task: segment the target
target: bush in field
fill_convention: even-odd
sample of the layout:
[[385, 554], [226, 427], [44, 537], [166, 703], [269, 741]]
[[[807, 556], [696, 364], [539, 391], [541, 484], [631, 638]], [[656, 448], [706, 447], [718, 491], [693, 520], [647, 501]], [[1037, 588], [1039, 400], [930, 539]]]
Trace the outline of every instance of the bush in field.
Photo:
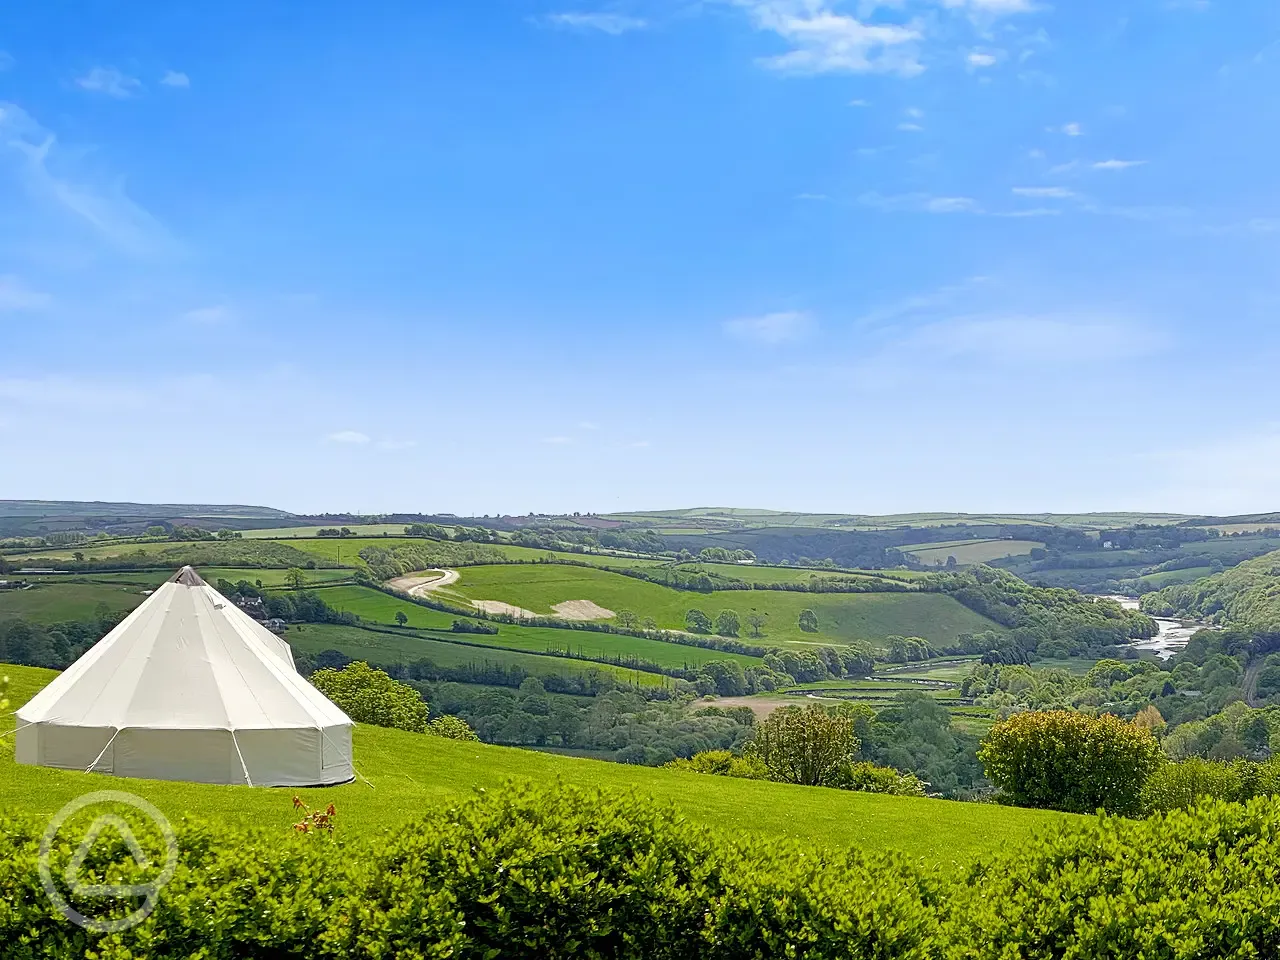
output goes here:
[[1078, 813], [1104, 809], [1112, 813], [1133, 814], [1140, 810], [1142, 787], [1163, 762], [1159, 744], [1151, 732], [1108, 714], [1096, 717], [1074, 712], [1055, 711], [1020, 713], [994, 725], [977, 753], [989, 778], [1014, 805], [1055, 809]]
[[854, 721], [848, 717], [829, 712], [818, 704], [805, 708], [791, 706], [778, 709], [756, 725], [746, 749], [748, 755], [758, 759], [770, 772], [771, 780], [806, 785], [833, 785], [843, 767], [852, 762], [859, 748], [859, 741], [854, 731]]
[[729, 750], [711, 750], [697, 753], [687, 759], [676, 759], [664, 765], [669, 768], [698, 773], [747, 779], [764, 780], [771, 780], [769, 768], [756, 757], [739, 755]]
[[339, 670], [329, 669], [317, 670], [310, 678], [311, 683], [337, 705], [355, 722], [395, 728], [420, 733], [426, 731], [429, 715], [428, 706], [414, 688], [393, 679], [384, 672], [371, 668], [366, 662], [356, 661]]
[[891, 767], [883, 767], [864, 761], [848, 764], [840, 769], [831, 784], [837, 788], [861, 792], [877, 793], [899, 796], [912, 796], [921, 797], [926, 795], [926, 784], [913, 774], [905, 773]]
[[449, 739], [468, 741], [478, 741], [479, 738], [473, 729], [461, 718], [454, 716], [442, 716], [428, 724], [426, 732], [432, 735]]
[[701, 634], [707, 634], [711, 633], [713, 626], [711, 619], [705, 612], [697, 609], [691, 609], [687, 611], [685, 619], [686, 627], [690, 632]]
[[1280, 795], [1280, 759], [1275, 758], [1262, 762], [1242, 760], [1222, 762], [1191, 758], [1178, 762], [1165, 764], [1149, 778], [1143, 790], [1142, 803], [1144, 812], [1157, 813], [1194, 807], [1203, 800], [1218, 800], [1230, 802], [1244, 802], [1254, 798]]

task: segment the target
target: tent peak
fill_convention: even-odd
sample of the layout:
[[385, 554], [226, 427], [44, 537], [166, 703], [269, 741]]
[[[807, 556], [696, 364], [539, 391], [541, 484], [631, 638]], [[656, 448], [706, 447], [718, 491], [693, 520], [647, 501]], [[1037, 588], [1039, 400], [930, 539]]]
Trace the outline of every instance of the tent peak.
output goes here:
[[187, 586], [206, 586], [205, 582], [192, 566], [188, 565], [181, 568], [169, 581]]

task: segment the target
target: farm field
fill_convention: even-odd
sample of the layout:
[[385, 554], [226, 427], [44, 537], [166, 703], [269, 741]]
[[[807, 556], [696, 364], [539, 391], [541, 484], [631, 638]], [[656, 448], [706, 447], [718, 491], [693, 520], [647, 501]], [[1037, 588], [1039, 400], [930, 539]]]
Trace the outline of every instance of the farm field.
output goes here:
[[1166, 571], [1146, 575], [1139, 578], [1142, 582], [1158, 588], [1174, 584], [1188, 583], [1201, 578], [1209, 576], [1213, 573], [1213, 567], [1203, 566], [1178, 570]]
[[[216, 584], [217, 579], [225, 579], [233, 583], [245, 580], [252, 584], [260, 580], [264, 588], [285, 587], [288, 569], [280, 568], [198, 567], [198, 572], [209, 584]], [[306, 582], [303, 589], [310, 589], [329, 583], [335, 583], [350, 579], [352, 571], [348, 569], [338, 568], [303, 570]]]
[[[995, 623], [971, 611], [948, 596], [922, 593], [822, 594], [776, 591], [723, 591], [707, 594], [683, 591], [605, 571], [554, 565], [502, 565], [461, 568], [461, 578], [449, 590], [471, 600], [500, 600], [538, 614], [552, 615], [552, 606], [565, 601], [589, 600], [610, 611], [631, 610], [642, 617], [651, 615], [662, 629], [684, 629], [686, 611], [695, 607], [715, 618], [721, 610], [734, 609], [742, 618], [755, 609], [769, 617], [758, 642], [768, 644], [817, 644], [876, 639], [891, 635], [918, 636], [937, 643], [950, 641], [962, 633], [1001, 629]], [[818, 616], [819, 633], [805, 633], [796, 626], [800, 610], [812, 608]], [[744, 619], [741, 638], [754, 642]]]
[[35, 622], [46, 623], [95, 619], [99, 605], [104, 605], [112, 613], [131, 611], [145, 599], [142, 591], [150, 587], [137, 582], [91, 583], [73, 581], [57, 582], [50, 579], [29, 589], [0, 591], [0, 617], [21, 617]]
[[[402, 523], [394, 524], [347, 524], [335, 523], [325, 526], [304, 526], [246, 530], [241, 532], [245, 539], [280, 539], [315, 538], [321, 529], [338, 529], [345, 527], [361, 537], [379, 537], [385, 534], [397, 536], [403, 536], [406, 525]], [[341, 538], [332, 538], [335, 542]]]
[[[714, 660], [734, 660], [746, 666], [760, 664], [761, 658], [639, 637], [590, 631], [527, 626], [501, 623], [497, 635], [466, 634], [453, 636], [466, 642], [538, 653], [553, 650], [568, 650], [590, 656], [637, 658], [670, 667], [697, 665]], [[335, 609], [354, 613], [366, 621], [394, 625], [396, 612], [404, 611], [410, 627], [449, 631], [456, 615], [437, 611], [404, 601], [368, 587], [351, 585], [318, 589], [317, 594]]]
[[896, 580], [903, 583], [910, 578], [897, 576], [907, 571], [894, 571], [854, 573], [788, 566], [772, 566], [757, 564], [716, 563], [696, 561], [677, 565], [676, 569], [686, 573], [706, 572], [710, 575], [740, 580], [750, 583], [808, 583], [811, 578], [858, 581], [875, 580]]
[[[338, 625], [310, 624], [289, 627], [286, 639], [294, 649], [314, 654], [329, 650], [337, 650], [353, 658], [381, 664], [408, 663], [424, 659], [442, 667], [494, 664], [506, 667], [517, 667], [539, 676], [553, 675], [566, 677], [593, 670], [614, 675], [620, 683], [642, 686], [670, 686], [675, 682], [669, 677], [616, 665], [516, 651], [499, 647], [475, 646], [447, 642], [412, 633], [388, 633]], [[471, 643], [473, 637], [459, 637]]]
[[[338, 838], [352, 840], [404, 825], [424, 811], [464, 799], [478, 788], [491, 790], [514, 779], [634, 792], [671, 804], [692, 822], [736, 836], [768, 840], [795, 839], [832, 850], [854, 846], [866, 852], [891, 851], [951, 870], [992, 856], [1036, 835], [1079, 819], [1062, 814], [1001, 806], [885, 796], [717, 777], [553, 755], [547, 753], [455, 741], [360, 725], [354, 732], [355, 765], [366, 781], [308, 791], [307, 802], [318, 808], [333, 801], [338, 809]], [[126, 779], [16, 765], [11, 740], [6, 737], [0, 750], [0, 805], [9, 812], [49, 818], [68, 801], [94, 790], [123, 789], [147, 798], [174, 822], [188, 816], [287, 833], [296, 819], [291, 789], [212, 786]], [[5, 666], [0, 671], [12, 677], [11, 709], [18, 707], [54, 676], [53, 671]], [[15, 726], [11, 715], [0, 722], [6, 732]]]
[[1029, 555], [1032, 549], [1043, 547], [1044, 543], [1037, 541], [997, 539], [987, 540], [972, 540], [930, 544], [907, 545], [900, 548], [903, 553], [913, 555], [919, 563], [944, 565], [950, 556], [954, 556], [958, 564], [976, 564], [1011, 556]]

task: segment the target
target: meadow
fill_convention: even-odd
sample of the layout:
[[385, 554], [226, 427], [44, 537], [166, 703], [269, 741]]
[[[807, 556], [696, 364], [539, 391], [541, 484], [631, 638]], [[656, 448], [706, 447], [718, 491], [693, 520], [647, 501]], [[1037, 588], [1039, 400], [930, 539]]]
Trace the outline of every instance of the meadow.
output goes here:
[[[615, 613], [627, 609], [643, 617], [653, 617], [662, 629], [685, 629], [685, 613], [692, 608], [701, 609], [714, 619], [724, 609], [734, 609], [743, 620], [742, 639], [755, 640], [744, 618], [755, 610], [769, 617], [758, 643], [814, 645], [863, 639], [872, 642], [889, 635], [918, 636], [939, 644], [952, 641], [962, 633], [1002, 629], [997, 625], [945, 595], [929, 593], [816, 594], [784, 591], [720, 591], [710, 594], [682, 591], [606, 571], [556, 565], [499, 565], [461, 568], [461, 579], [439, 595], [506, 602], [538, 614], [553, 616], [552, 606], [564, 601], [589, 600]], [[818, 633], [804, 633], [797, 625], [799, 612], [806, 608], [816, 611], [819, 623]]]
[[41, 623], [52, 623], [79, 620], [89, 620], [97, 617], [100, 605], [113, 613], [132, 611], [146, 598], [141, 591], [150, 587], [135, 582], [95, 583], [77, 581], [55, 582], [46, 581], [28, 589], [0, 591], [0, 617], [19, 617]]
[[[766, 584], [783, 583], [808, 583], [815, 577], [827, 580], [847, 581], [904, 583], [910, 580], [909, 571], [859, 572], [855, 573], [802, 567], [706, 562], [697, 561], [675, 565], [675, 569], [685, 573], [705, 572], [710, 575], [752, 583]], [[611, 563], [614, 567], [623, 565]]]
[[[771, 841], [790, 837], [815, 847], [897, 852], [927, 864], [956, 869], [1011, 849], [1061, 825], [1082, 820], [1068, 815], [993, 805], [885, 796], [716, 777], [448, 740], [358, 724], [354, 734], [355, 764], [363, 779], [347, 785], [303, 791], [305, 800], [315, 808], [335, 802], [339, 837], [371, 836], [401, 827], [426, 811], [517, 779], [632, 792], [672, 805], [691, 821], [727, 835]], [[12, 717], [6, 717], [0, 755], [0, 804], [6, 811], [49, 818], [69, 801], [94, 790], [119, 789], [144, 797], [176, 823], [189, 815], [243, 827], [288, 830], [297, 817], [292, 804], [295, 789], [216, 786], [126, 779], [16, 765], [11, 744]], [[11, 678], [11, 710], [19, 706], [55, 675], [52, 671], [4, 665], [0, 670]]]
[[[468, 642], [538, 653], [550, 650], [569, 650], [585, 656], [611, 658], [635, 658], [670, 667], [697, 665], [713, 660], [734, 660], [746, 666], [760, 664], [761, 658], [651, 639], [593, 631], [524, 626], [501, 623], [497, 635], [457, 634], [453, 636]], [[407, 626], [447, 632], [458, 616], [419, 606], [370, 588], [352, 585], [319, 588], [316, 593], [336, 610], [352, 612], [366, 621], [394, 626], [396, 612], [403, 612], [408, 619]]]
[[943, 566], [951, 555], [962, 565], [982, 563], [1006, 557], [1028, 555], [1032, 549], [1044, 547], [1044, 542], [1024, 540], [990, 539], [986, 540], [970, 540], [928, 544], [907, 545], [900, 548], [903, 553], [913, 555], [919, 563]]

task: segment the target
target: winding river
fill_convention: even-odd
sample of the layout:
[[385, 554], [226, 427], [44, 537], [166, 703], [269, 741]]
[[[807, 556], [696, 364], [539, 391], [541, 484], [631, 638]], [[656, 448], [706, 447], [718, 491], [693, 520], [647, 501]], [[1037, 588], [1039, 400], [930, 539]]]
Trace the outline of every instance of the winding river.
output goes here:
[[[1194, 634], [1206, 625], [1197, 621], [1157, 618], [1155, 620], [1159, 628], [1158, 634], [1150, 639], [1136, 640], [1130, 644], [1134, 649], [1152, 651], [1161, 659], [1167, 660], [1183, 648]], [[1111, 595], [1106, 598], [1116, 600], [1124, 609], [1140, 610], [1139, 600], [1129, 597]]]

